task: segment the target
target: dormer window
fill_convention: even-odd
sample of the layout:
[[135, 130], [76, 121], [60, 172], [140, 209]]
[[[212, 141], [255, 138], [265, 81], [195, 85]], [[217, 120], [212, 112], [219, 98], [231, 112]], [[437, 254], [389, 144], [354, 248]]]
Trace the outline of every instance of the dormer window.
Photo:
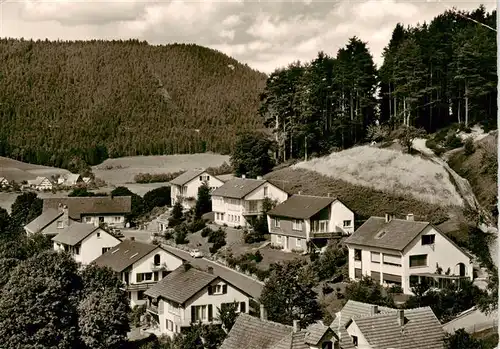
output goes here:
[[321, 348], [324, 349], [333, 349], [333, 345], [331, 341], [326, 341], [322, 343]]
[[384, 231], [382, 231], [378, 233], [375, 237], [376, 239], [380, 239], [386, 235], [386, 232]]

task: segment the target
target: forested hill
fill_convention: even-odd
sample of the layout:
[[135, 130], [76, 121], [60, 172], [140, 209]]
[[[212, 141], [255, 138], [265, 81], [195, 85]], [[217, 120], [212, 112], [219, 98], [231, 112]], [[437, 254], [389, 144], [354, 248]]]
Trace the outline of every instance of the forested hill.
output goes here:
[[135, 155], [187, 153], [210, 151], [228, 154], [235, 139], [235, 134], [243, 128], [255, 129], [263, 125], [258, 115], [259, 95], [265, 85], [266, 76], [217, 51], [195, 45], [176, 44], [163, 46], [154, 46], [136, 40], [124, 41], [93, 41], [59, 42], [0, 39], [0, 155], [28, 162], [67, 168], [69, 161], [82, 160], [91, 165], [96, 164], [108, 157]]

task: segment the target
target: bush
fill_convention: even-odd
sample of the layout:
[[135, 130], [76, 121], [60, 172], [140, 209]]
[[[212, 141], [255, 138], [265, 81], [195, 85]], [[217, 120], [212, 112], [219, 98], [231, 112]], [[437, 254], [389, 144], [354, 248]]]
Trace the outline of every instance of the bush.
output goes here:
[[217, 231], [213, 231], [209, 234], [208, 238], [208, 242], [213, 244], [213, 245], [210, 249], [210, 253], [215, 253], [222, 247], [226, 245], [226, 233], [220, 227]]
[[208, 167], [206, 170], [206, 171], [214, 176], [217, 176], [227, 174], [231, 174], [233, 171], [233, 169], [231, 165], [227, 164], [227, 162], [224, 162], [221, 166], [217, 167]]
[[178, 225], [175, 229], [175, 243], [178, 244], [184, 244], [188, 243], [187, 238], [187, 229], [184, 223], [180, 225]]
[[475, 147], [474, 142], [472, 137], [468, 137], [465, 142], [464, 145], [464, 151], [465, 155], [469, 156], [473, 154], [475, 151]]
[[212, 231], [209, 227], [205, 227], [201, 232], [201, 236], [204, 238], [208, 236], [212, 233]]
[[179, 172], [167, 173], [158, 173], [154, 174], [146, 173], [140, 173], [134, 176], [134, 180], [136, 183], [140, 183], [142, 184], [147, 183], [151, 183], [168, 182], [185, 172], [183, 171], [177, 171]]
[[139, 327], [141, 324], [141, 316], [145, 314], [146, 312], [146, 306], [144, 305], [137, 306], [136, 304], [130, 313], [130, 324], [135, 327]]
[[452, 149], [459, 148], [463, 146], [462, 140], [454, 133], [447, 136], [445, 141], [445, 145], [448, 149]]
[[206, 226], [205, 221], [202, 219], [195, 219], [189, 226], [188, 228], [189, 232], [194, 233], [199, 231], [205, 228]]

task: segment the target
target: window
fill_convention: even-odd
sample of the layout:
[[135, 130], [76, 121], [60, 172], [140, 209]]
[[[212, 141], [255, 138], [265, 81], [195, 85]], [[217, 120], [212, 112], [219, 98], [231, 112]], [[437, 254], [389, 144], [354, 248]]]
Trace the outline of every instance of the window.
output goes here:
[[180, 313], [180, 309], [178, 305], [177, 304], [172, 302], [167, 302], [168, 312], [174, 314], [178, 314]]
[[145, 300], [146, 298], [145, 293], [144, 295], [144, 291], [138, 291], [137, 294], [137, 299], [140, 300]]
[[137, 273], [136, 276], [137, 282], [147, 281], [151, 281], [153, 277], [153, 273], [151, 272], [147, 273]]
[[420, 267], [427, 266], [427, 255], [425, 254], [423, 255], [418, 255], [410, 256], [409, 259], [410, 268], [415, 267]]
[[80, 246], [78, 245], [74, 247], [74, 253], [75, 255], [79, 255], [80, 253]]
[[268, 187], [267, 186], [263, 188], [264, 192], [264, 197], [267, 197], [268, 195]]
[[376, 263], [380, 263], [380, 253], [376, 252], [371, 252], [371, 262]]
[[322, 343], [322, 347], [320, 348], [325, 349], [333, 349], [333, 346], [331, 341], [327, 341]]
[[114, 219], [115, 222], [121, 222], [121, 217], [119, 216], [115, 216]]
[[300, 220], [293, 220], [292, 227], [293, 230], [298, 231], [302, 231], [302, 221]]
[[166, 329], [170, 331], [173, 331], [174, 329], [174, 325], [172, 321], [170, 320], [166, 320]]
[[194, 322], [199, 321], [206, 321], [208, 318], [207, 310], [207, 306], [206, 305], [202, 305], [200, 306], [193, 306], [192, 308], [194, 316], [195, 317], [191, 320]]
[[280, 226], [280, 219], [278, 218], [274, 218], [274, 227], [279, 228]]
[[110, 247], [103, 247], [102, 250], [102, 254], [103, 254], [110, 250], [112, 248]]
[[359, 249], [355, 249], [354, 252], [354, 257], [355, 261], [361, 261], [362, 259], [361, 254], [362, 256], [361, 250]]
[[401, 257], [397, 255], [393, 255], [385, 254], [383, 256], [383, 263], [387, 265], [391, 265], [401, 267]]
[[145, 273], [143, 274], [144, 276], [144, 280], [148, 281], [152, 280], [152, 274], [150, 271], [149, 273]]
[[104, 223], [104, 217], [102, 216], [100, 218], [99, 216], [99, 221], [100, 225], [102, 223]]
[[298, 238], [296, 240], [296, 247], [302, 247], [301, 242], [302, 240]]
[[422, 245], [431, 245], [435, 243], [435, 235], [433, 234], [431, 235], [423, 235], [421, 241], [422, 239]]
[[343, 223], [343, 227], [350, 227], [351, 225], [351, 220], [344, 220]]
[[159, 254], [156, 254], [154, 257], [154, 265], [158, 266], [159, 265], [160, 265], [161, 260], [159, 259], [161, 259]]
[[87, 223], [91, 223], [92, 221], [92, 217], [88, 216], [85, 217], [85, 222]]
[[320, 221], [320, 225], [319, 230], [321, 232], [325, 232], [327, 231], [326, 226], [327, 226], [327, 222], [323, 221]]
[[97, 232], [96, 236], [97, 234], [97, 238], [98, 238], [102, 237], [100, 236], [100, 232]]
[[227, 285], [225, 284], [219, 284], [217, 285], [209, 286], [208, 289], [208, 293], [209, 295], [220, 294], [227, 294]]
[[354, 346], [358, 346], [358, 337], [356, 336], [352, 336], [352, 341]]
[[199, 176], [199, 180], [202, 181], [209, 181], [209, 176], [207, 175], [203, 176]]
[[57, 221], [57, 228], [63, 228], [64, 226], [63, 221]]

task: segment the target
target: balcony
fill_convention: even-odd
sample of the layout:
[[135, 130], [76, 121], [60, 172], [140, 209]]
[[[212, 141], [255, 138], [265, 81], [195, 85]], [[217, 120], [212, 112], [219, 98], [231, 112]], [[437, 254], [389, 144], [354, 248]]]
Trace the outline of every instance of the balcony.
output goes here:
[[243, 215], [258, 215], [262, 213], [262, 204], [263, 200], [249, 200], [243, 202]]
[[153, 272], [158, 271], [168, 270], [167, 269], [166, 263], [157, 264], [153, 262], [151, 264], [151, 269]]
[[158, 310], [158, 305], [151, 304], [147, 306], [146, 310], [154, 314], [159, 315]]

